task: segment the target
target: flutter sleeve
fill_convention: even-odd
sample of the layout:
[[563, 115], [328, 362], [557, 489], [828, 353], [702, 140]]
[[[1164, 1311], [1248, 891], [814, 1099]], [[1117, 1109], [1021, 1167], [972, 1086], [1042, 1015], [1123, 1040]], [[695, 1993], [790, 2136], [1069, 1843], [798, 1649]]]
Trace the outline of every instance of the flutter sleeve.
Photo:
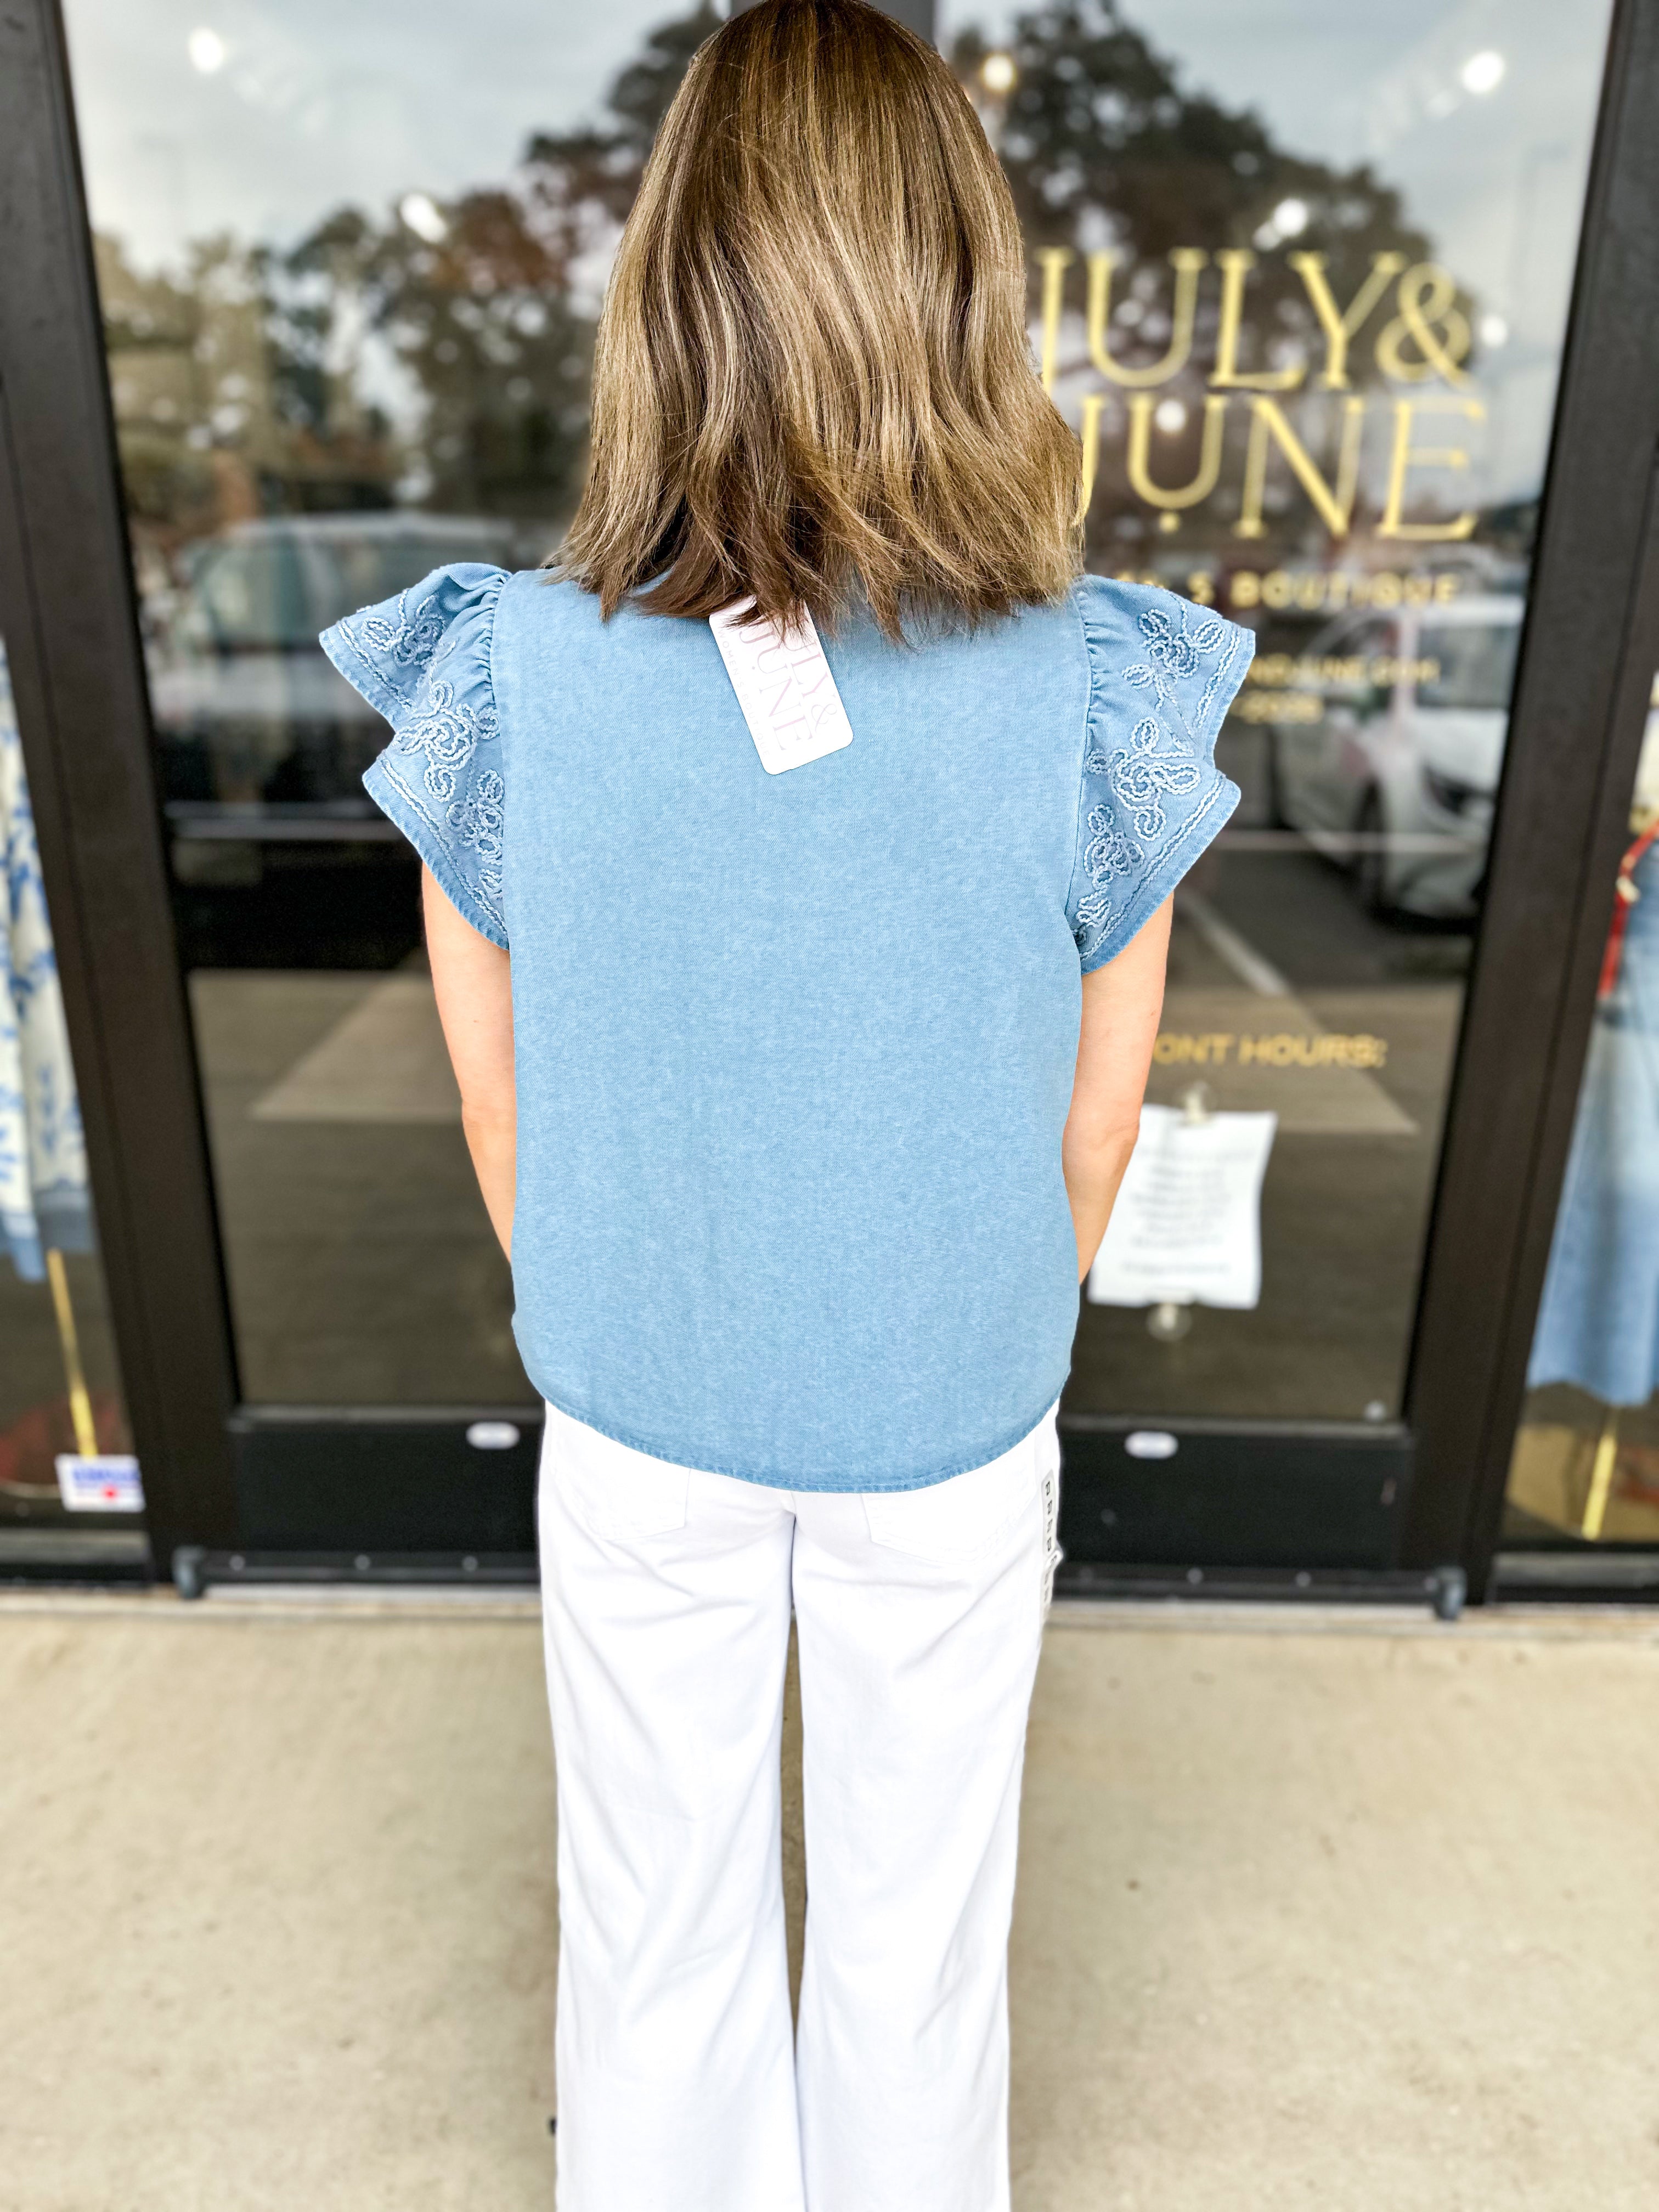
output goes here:
[[1217, 835], [1239, 801], [1239, 789], [1215, 766], [1215, 738], [1253, 657], [1253, 633], [1159, 588], [1087, 577], [1076, 588], [1089, 663], [1089, 706], [1082, 765], [1075, 858], [1066, 908], [1085, 974], [1103, 965], [1127, 946]]
[[392, 740], [364, 774], [363, 784], [378, 805], [411, 842], [459, 914], [494, 944], [507, 947], [503, 894], [503, 836], [507, 793], [491, 673], [492, 626], [507, 572], [485, 564], [461, 563], [439, 568], [396, 599], [360, 610], [324, 632], [319, 642], [337, 670], [392, 725]]

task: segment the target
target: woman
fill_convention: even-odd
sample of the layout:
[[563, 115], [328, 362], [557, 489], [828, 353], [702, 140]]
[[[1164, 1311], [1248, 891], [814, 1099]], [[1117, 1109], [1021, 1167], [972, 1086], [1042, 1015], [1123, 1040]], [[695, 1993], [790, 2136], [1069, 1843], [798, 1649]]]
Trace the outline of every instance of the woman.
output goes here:
[[[586, 492], [553, 575], [456, 566], [329, 633], [331, 654], [394, 728], [367, 786], [422, 854], [430, 964], [483, 1197], [514, 1267], [518, 1344], [549, 1411], [539, 1495], [546, 1644], [560, 1801], [559, 2186], [560, 2212], [985, 2212], [1007, 2203], [1006, 1965], [1025, 1717], [1056, 1555], [1056, 1425], [1078, 1299], [1130, 1152], [1160, 1007], [1170, 893], [1237, 797], [1212, 765], [1213, 737], [1249, 659], [1248, 635], [1159, 591], [1076, 577], [1077, 448], [1030, 367], [1018, 232], [1007, 189], [969, 102], [933, 51], [860, 0], [764, 0], [703, 46], [666, 118], [619, 251], [600, 326]], [[792, 2039], [780, 1879], [778, 1741], [792, 1603], [799, 1626], [810, 1902], [798, 2038]]]

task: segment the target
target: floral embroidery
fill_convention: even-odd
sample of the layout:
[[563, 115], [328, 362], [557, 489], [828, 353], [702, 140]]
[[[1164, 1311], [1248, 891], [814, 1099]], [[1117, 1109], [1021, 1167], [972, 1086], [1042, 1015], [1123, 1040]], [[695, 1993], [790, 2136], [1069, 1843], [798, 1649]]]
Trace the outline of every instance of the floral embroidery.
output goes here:
[[[1185, 614], [1177, 618], [1158, 607], [1144, 610], [1138, 623], [1146, 642], [1149, 662], [1134, 664], [1122, 671], [1124, 680], [1137, 689], [1153, 690], [1158, 708], [1176, 705], [1176, 680], [1197, 674], [1201, 658], [1216, 652], [1228, 635], [1228, 624], [1215, 617], [1189, 629]], [[1182, 723], [1181, 736], [1187, 736], [1185, 720], [1176, 706], [1176, 719]], [[1203, 705], [1207, 708], [1210, 694], [1206, 692]], [[1223, 667], [1231, 663], [1231, 651]]]
[[1217, 651], [1226, 632], [1219, 618], [1204, 622], [1194, 630], [1189, 630], [1184, 612], [1176, 618], [1162, 608], [1152, 607], [1142, 612], [1138, 624], [1146, 641], [1147, 658], [1173, 678], [1185, 678], [1197, 673], [1200, 656]]
[[[1114, 677], [1105, 660], [1119, 634], [1084, 618], [1091, 664], [1090, 742], [1083, 763], [1085, 787], [1081, 872], [1094, 890], [1076, 905], [1076, 936], [1085, 958], [1098, 950], [1135, 914], [1141, 896], [1176, 836], [1186, 834], [1208, 809], [1221, 785], [1193, 731], [1207, 729], [1211, 705], [1240, 650], [1243, 633], [1218, 617], [1202, 617], [1172, 599], [1141, 609], [1137, 623], [1144, 657], [1115, 672], [1117, 679], [1145, 699], [1146, 707], [1124, 744], [1106, 741], [1113, 720], [1108, 688]], [[1194, 716], [1183, 712], [1176, 686], [1191, 683], [1218, 654]], [[1164, 801], [1194, 798], [1208, 779], [1212, 795], [1194, 811], [1182, 810], [1173, 830]]]
[[404, 592], [395, 603], [395, 616], [390, 619], [378, 610], [363, 614], [354, 625], [348, 625], [360, 645], [404, 665], [422, 665], [433, 660], [444, 640], [445, 623], [436, 610], [435, 593], [412, 613], [409, 607], [409, 592]]
[[480, 884], [497, 899], [501, 892], [505, 788], [501, 777], [492, 769], [478, 775], [467, 799], [450, 805], [446, 814], [447, 823], [462, 846], [477, 851], [480, 862]]
[[[332, 658], [337, 638], [349, 649], [337, 665], [392, 724], [392, 738], [369, 772], [369, 787], [458, 901], [499, 944], [506, 941], [503, 908], [505, 788], [499, 753], [479, 755], [501, 735], [490, 680], [492, 627], [507, 572], [464, 568], [442, 569], [396, 599], [350, 617], [324, 641]], [[360, 662], [366, 672], [362, 682], [352, 670]]]
[[1091, 808], [1086, 822], [1092, 836], [1084, 853], [1084, 865], [1091, 882], [1097, 885], [1109, 878], [1127, 874], [1141, 863], [1144, 857], [1141, 848], [1120, 829], [1113, 817], [1103, 807]]
[[[1146, 717], [1134, 726], [1128, 748], [1117, 750], [1103, 765], [1115, 794], [1130, 811], [1137, 836], [1148, 842], [1161, 836], [1167, 823], [1158, 793], [1184, 797], [1197, 790], [1203, 772], [1196, 761], [1172, 761], [1161, 752], [1164, 733], [1156, 718]], [[1091, 753], [1089, 766], [1097, 757]]]
[[1224, 654], [1212, 671], [1200, 702], [1195, 721], [1200, 727], [1207, 727], [1214, 699], [1227, 679], [1237, 657], [1243, 647], [1247, 633], [1241, 629], [1235, 629], [1232, 632]]
[[1107, 933], [1118, 910], [1112, 902], [1100, 893], [1081, 900], [1078, 908], [1079, 920], [1085, 936], [1097, 943]]
[[492, 705], [476, 708], [456, 699], [453, 686], [442, 678], [427, 680], [423, 710], [398, 729], [395, 742], [399, 750], [425, 756], [424, 780], [428, 791], [440, 804], [448, 805], [456, 798], [458, 773], [470, 763], [480, 742], [496, 737], [498, 723]]

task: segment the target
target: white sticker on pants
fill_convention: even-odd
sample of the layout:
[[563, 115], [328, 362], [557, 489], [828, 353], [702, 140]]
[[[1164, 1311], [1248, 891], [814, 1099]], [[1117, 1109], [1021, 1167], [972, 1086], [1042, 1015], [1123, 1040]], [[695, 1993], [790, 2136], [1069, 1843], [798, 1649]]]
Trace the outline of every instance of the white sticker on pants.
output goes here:
[[775, 621], [739, 628], [740, 618], [755, 604], [751, 597], [737, 601], [709, 616], [710, 627], [765, 771], [773, 776], [850, 745], [853, 733], [810, 615], [803, 610], [797, 623], [784, 630]]

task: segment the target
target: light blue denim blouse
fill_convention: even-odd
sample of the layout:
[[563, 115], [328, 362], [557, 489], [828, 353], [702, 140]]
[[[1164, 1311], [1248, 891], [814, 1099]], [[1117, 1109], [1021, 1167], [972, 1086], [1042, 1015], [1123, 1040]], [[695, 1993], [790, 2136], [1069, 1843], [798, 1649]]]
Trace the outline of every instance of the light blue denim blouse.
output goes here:
[[1126, 946], [1224, 823], [1239, 794], [1213, 763], [1214, 738], [1253, 652], [1251, 633], [1160, 590], [1086, 577], [1057, 605], [898, 647], [860, 615], [823, 641], [853, 743], [779, 775], [765, 773], [708, 623], [623, 611], [605, 623], [592, 595], [547, 574], [461, 563], [337, 624], [322, 640], [337, 667], [391, 723], [393, 736], [364, 781], [468, 921], [510, 953], [520, 1124], [514, 1258], [516, 1337], [531, 1382], [551, 1403], [630, 1447], [693, 1467], [797, 1490], [903, 1490], [986, 1463], [1029, 1432], [1062, 1389], [1077, 1316], [1076, 1258], [1060, 1150], [1074, 1073], [1082, 975]]

